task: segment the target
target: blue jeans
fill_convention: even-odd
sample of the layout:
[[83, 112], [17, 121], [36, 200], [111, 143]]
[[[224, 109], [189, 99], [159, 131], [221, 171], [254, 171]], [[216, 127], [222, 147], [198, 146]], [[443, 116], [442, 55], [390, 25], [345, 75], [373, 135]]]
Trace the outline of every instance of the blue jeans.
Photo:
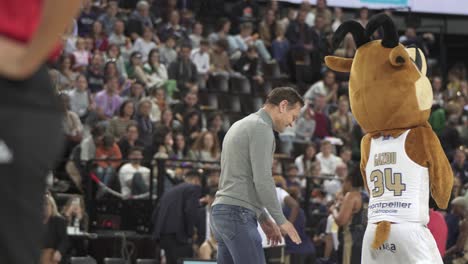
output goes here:
[[254, 211], [238, 206], [218, 204], [212, 207], [211, 214], [210, 225], [215, 238], [218, 242], [217, 263], [220, 264], [265, 264], [265, 258], [262, 246], [262, 241], [260, 235], [257, 230], [257, 219]]

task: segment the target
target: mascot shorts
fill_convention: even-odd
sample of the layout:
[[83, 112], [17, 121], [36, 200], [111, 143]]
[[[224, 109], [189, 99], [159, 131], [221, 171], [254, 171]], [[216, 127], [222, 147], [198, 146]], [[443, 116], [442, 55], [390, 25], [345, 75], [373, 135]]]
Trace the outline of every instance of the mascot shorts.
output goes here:
[[363, 241], [362, 256], [362, 264], [369, 264], [405, 263], [410, 264], [443, 264], [442, 259], [434, 239], [428, 228], [420, 224], [416, 223], [392, 224], [388, 240], [379, 248], [375, 250], [370, 247], [374, 238], [377, 225], [368, 223]]

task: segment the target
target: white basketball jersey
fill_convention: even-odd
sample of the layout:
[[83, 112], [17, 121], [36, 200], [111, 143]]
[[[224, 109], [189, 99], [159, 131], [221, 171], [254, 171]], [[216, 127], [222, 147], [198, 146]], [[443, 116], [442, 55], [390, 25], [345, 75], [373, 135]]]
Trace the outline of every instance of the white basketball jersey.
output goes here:
[[370, 194], [370, 199], [368, 209], [368, 223], [376, 223], [382, 221], [388, 221], [398, 223], [409, 222], [427, 224], [429, 220], [429, 178], [428, 169], [419, 165], [410, 159], [405, 150], [405, 141], [410, 130], [408, 130], [396, 138], [390, 137], [381, 137], [371, 140], [370, 149], [370, 153], [366, 168], [366, 179]]

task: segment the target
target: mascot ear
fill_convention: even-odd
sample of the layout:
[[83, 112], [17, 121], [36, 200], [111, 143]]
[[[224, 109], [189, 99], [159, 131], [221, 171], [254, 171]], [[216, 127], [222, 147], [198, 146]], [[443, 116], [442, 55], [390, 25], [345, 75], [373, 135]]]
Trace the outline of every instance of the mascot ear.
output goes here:
[[396, 67], [399, 67], [404, 65], [408, 63], [410, 63], [410, 58], [408, 53], [402, 45], [397, 45], [397, 46], [393, 48], [389, 55], [389, 60], [392, 65]]
[[335, 71], [342, 72], [350, 72], [353, 60], [354, 59], [349, 58], [345, 58], [333, 56], [326, 56], [325, 59], [325, 64], [331, 69]]

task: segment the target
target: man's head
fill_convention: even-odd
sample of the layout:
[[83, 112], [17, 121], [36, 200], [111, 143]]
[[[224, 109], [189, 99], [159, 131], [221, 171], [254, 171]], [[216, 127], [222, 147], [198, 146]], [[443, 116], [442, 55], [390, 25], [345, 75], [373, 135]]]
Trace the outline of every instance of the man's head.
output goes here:
[[77, 89], [83, 92], [87, 90], [88, 86], [88, 83], [85, 75], [81, 74], [76, 78], [75, 84]]
[[202, 23], [197, 21], [193, 26], [193, 34], [200, 36], [204, 35], [203, 34], [203, 25]]
[[339, 163], [336, 167], [336, 174], [340, 179], [344, 179], [348, 174], [348, 168], [346, 164], [344, 163]]
[[321, 31], [325, 28], [325, 20], [323, 16], [319, 15], [318, 14], [315, 18], [314, 25], [315, 28]]
[[298, 169], [296, 165], [294, 164], [290, 164], [287, 169], [286, 174], [287, 177], [289, 178], [293, 178], [297, 177], [298, 171]]
[[115, 21], [114, 26], [114, 30], [115, 34], [120, 35], [124, 34], [125, 29], [125, 25], [124, 21], [119, 19], [120, 20]]
[[335, 83], [335, 73], [332, 71], [328, 70], [324, 73], [323, 80], [324, 84], [329, 88]]
[[147, 1], [146, 1], [143, 0], [138, 2], [136, 8], [140, 14], [141, 15], [145, 17], [147, 17], [149, 14], [149, 5]]
[[180, 54], [182, 59], [186, 60], [190, 60], [191, 50], [191, 46], [188, 44], [183, 44], [181, 47], [181, 49]]
[[198, 95], [196, 93], [190, 92], [185, 95], [184, 100], [185, 104], [189, 107], [192, 107], [196, 105], [198, 101]]
[[140, 164], [140, 163], [143, 158], [143, 149], [140, 147], [139, 147], [136, 146], [131, 148], [128, 154], [128, 158], [132, 164]]
[[201, 176], [199, 172], [195, 170], [194, 170], [187, 172], [184, 177], [184, 181], [187, 183], [194, 184], [192, 185], [197, 185], [201, 186]]
[[113, 77], [108, 77], [106, 81], [106, 90], [109, 94], [113, 94], [116, 93], [119, 85], [118, 78], [115, 76], [111, 76]]
[[200, 42], [200, 49], [203, 53], [207, 53], [209, 50], [209, 41], [206, 39], [202, 39]]
[[321, 143], [321, 151], [324, 156], [327, 157], [331, 154], [332, 154], [332, 146], [331, 142], [327, 140], [323, 140]]
[[173, 10], [170, 14], [169, 19], [170, 23], [175, 26], [176, 25], [178, 25], [180, 20], [180, 15], [178, 11], [177, 10]]
[[115, 17], [117, 15], [118, 11], [118, 5], [117, 1], [109, 1], [108, 3], [107, 10], [107, 14], [112, 17]]
[[468, 204], [466, 198], [461, 196], [459, 196], [452, 200], [451, 204], [452, 206], [452, 212], [457, 216], [463, 216], [465, 215]]
[[345, 163], [351, 160], [352, 156], [352, 152], [350, 148], [348, 147], [342, 147], [340, 151], [340, 157]]
[[138, 139], [139, 135], [138, 130], [138, 126], [134, 124], [131, 124], [127, 126], [126, 131], [126, 136], [127, 140], [132, 141], [136, 141]]
[[266, 100], [265, 108], [271, 116], [273, 123], [273, 127], [275, 131], [280, 132], [284, 131], [288, 126], [292, 126], [295, 120], [298, 118], [300, 111], [304, 104], [303, 98], [299, 94], [294, 88], [288, 87], [279, 87], [272, 90], [269, 94]]

